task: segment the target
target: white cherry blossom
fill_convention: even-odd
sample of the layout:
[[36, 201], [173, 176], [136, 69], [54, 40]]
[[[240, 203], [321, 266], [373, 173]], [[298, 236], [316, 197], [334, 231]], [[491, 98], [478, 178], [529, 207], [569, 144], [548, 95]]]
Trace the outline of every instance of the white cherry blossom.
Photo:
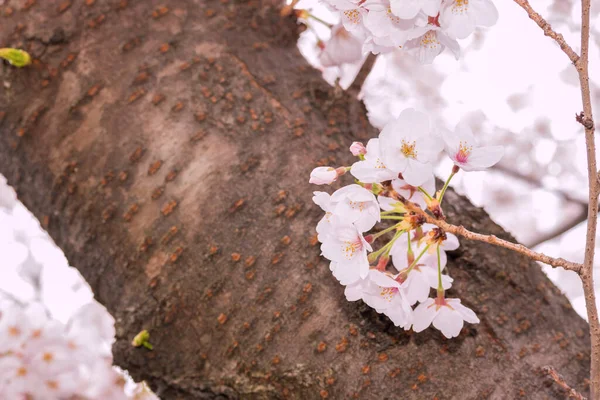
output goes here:
[[362, 182], [367, 183], [378, 183], [384, 181], [393, 179], [397, 177], [395, 173], [386, 167], [381, 158], [380, 143], [380, 139], [374, 138], [367, 143], [365, 158], [363, 161], [359, 161], [353, 164], [350, 171], [352, 175]]
[[394, 324], [408, 330], [412, 323], [412, 310], [400, 285], [393, 277], [386, 273], [378, 271], [373, 269], [369, 271], [368, 277], [353, 284], [346, 287], [345, 294], [348, 301], [355, 301], [361, 299], [368, 305], [373, 308], [379, 313], [387, 315]]
[[479, 146], [477, 141], [474, 136], [471, 129], [465, 121], [461, 121], [456, 127], [454, 132], [448, 131], [442, 136], [445, 144], [445, 151], [457, 166], [466, 171], [479, 171], [484, 170], [496, 164], [502, 157], [505, 149], [501, 146]]
[[387, 38], [387, 41], [397, 47], [402, 46], [407, 40], [411, 38], [411, 31], [421, 19], [425, 22], [425, 18], [421, 16], [417, 17], [417, 15], [403, 19], [393, 13], [389, 3], [369, 3], [369, 12], [364, 18], [364, 25], [373, 36], [379, 38]]
[[364, 278], [368, 275], [369, 267], [369, 262], [367, 256], [367, 252], [372, 250], [370, 244], [366, 242], [361, 232], [352, 224], [335, 223], [333, 228], [331, 234], [326, 236], [321, 246], [322, 255], [331, 261], [338, 263], [336, 268], [355, 268], [358, 266], [360, 278]]
[[341, 13], [341, 20], [345, 29], [349, 31], [357, 31], [361, 32], [364, 28], [363, 21], [364, 16], [369, 12], [364, 6], [364, 0], [326, 0], [326, 3]]
[[405, 109], [397, 119], [390, 122], [384, 127], [379, 137], [379, 144], [381, 152], [381, 159], [386, 168], [397, 174], [402, 174], [402, 178], [410, 185], [417, 186], [423, 184], [431, 177], [433, 169], [431, 161], [434, 161], [441, 148], [439, 141], [433, 134], [432, 127], [428, 116], [413, 109]]
[[475, 30], [476, 26], [482, 26], [489, 27], [495, 24], [498, 19], [498, 12], [492, 1], [488, 0], [455, 0], [451, 1], [446, 1], [441, 7], [439, 19], [440, 24], [448, 35], [459, 39], [463, 39], [469, 36]]
[[436, 329], [440, 330], [445, 337], [450, 338], [457, 337], [460, 333], [465, 321], [474, 324], [480, 322], [475, 313], [470, 309], [462, 305], [460, 299], [447, 299], [438, 297], [437, 299], [430, 298], [415, 308], [413, 315], [413, 330], [418, 333], [424, 330], [432, 324]]
[[421, 64], [431, 64], [435, 58], [447, 47], [451, 50], [457, 60], [460, 58], [460, 46], [456, 40], [450, 37], [440, 29], [437, 25], [430, 24], [422, 28], [418, 28], [413, 31], [413, 38], [405, 43], [403, 49], [417, 59]]
[[365, 232], [372, 228], [376, 223], [380, 221], [380, 208], [375, 197], [372, 192], [357, 184], [352, 184], [339, 189], [332, 194], [330, 201], [335, 204], [333, 214], [337, 216], [345, 223], [353, 223], [360, 232]]

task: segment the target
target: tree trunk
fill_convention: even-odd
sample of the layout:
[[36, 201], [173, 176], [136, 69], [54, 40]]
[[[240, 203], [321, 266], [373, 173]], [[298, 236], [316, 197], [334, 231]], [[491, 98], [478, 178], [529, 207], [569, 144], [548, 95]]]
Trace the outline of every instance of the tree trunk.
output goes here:
[[[535, 264], [512, 252], [463, 240], [459, 251], [450, 255], [448, 269], [456, 281], [450, 295], [459, 297], [482, 319], [480, 325], [467, 325], [458, 339], [446, 340], [432, 328], [421, 334], [405, 332], [360, 302], [349, 304], [319, 253], [314, 228], [322, 212], [311, 201], [310, 170], [319, 163], [342, 165], [351, 161], [347, 148], [352, 140], [364, 140], [378, 133], [369, 125], [363, 105], [348, 93], [329, 87], [305, 61], [296, 48], [298, 26], [291, 17], [281, 18], [276, 5], [256, 1], [214, 0], [199, 1], [169, 0], [6, 1], [0, 8], [0, 46], [26, 47], [36, 59], [33, 66], [19, 70], [4, 64], [0, 69], [3, 86], [0, 98], [0, 170], [92, 287], [98, 298], [117, 320], [116, 362], [138, 379], [146, 379], [163, 399], [245, 398], [336, 399], [356, 398], [447, 399], [532, 399], [565, 398], [565, 393], [540, 371], [544, 365], [554, 366], [574, 388], [586, 393], [590, 359], [587, 326]], [[448, 220], [475, 230], [513, 239], [467, 200], [450, 191], [447, 195]], [[131, 347], [130, 341], [142, 328], [150, 330], [154, 351]]]

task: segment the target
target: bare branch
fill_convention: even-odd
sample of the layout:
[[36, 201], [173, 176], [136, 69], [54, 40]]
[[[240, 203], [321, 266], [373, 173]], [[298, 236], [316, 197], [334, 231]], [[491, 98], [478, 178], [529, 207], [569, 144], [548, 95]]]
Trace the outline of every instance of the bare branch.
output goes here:
[[562, 50], [569, 58], [574, 65], [579, 61], [579, 57], [575, 51], [567, 44], [562, 34], [558, 33], [552, 29], [551, 25], [538, 13], [532, 9], [531, 5], [529, 4], [528, 0], [513, 0], [524, 9], [532, 20], [543, 30], [545, 35], [553, 39], [559, 45]]
[[426, 222], [433, 224], [443, 229], [444, 231], [459, 235], [471, 240], [479, 241], [491, 244], [517, 252], [526, 256], [533, 260], [538, 261], [556, 267], [561, 267], [579, 273], [582, 266], [580, 264], [569, 261], [562, 258], [554, 258], [541, 253], [536, 252], [520, 244], [516, 244], [499, 238], [494, 235], [486, 235], [473, 232], [468, 230], [463, 226], [452, 225], [441, 219], [437, 219], [428, 214], [417, 205], [409, 201], [400, 199], [404, 204], [407, 209], [423, 216]]
[[567, 395], [569, 399], [585, 400], [587, 399], [574, 389], [569, 386], [566, 382], [562, 375], [559, 374], [552, 366], [546, 366], [541, 369], [557, 384], [565, 390]]

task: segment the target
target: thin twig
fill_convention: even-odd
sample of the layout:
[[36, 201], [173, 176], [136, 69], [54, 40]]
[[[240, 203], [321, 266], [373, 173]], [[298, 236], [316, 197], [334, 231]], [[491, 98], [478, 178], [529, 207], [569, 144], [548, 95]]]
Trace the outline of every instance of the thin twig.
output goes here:
[[437, 219], [423, 211], [417, 204], [404, 200], [404, 204], [407, 209], [423, 216], [426, 222], [433, 224], [443, 229], [444, 231], [459, 235], [471, 240], [479, 241], [491, 244], [511, 250], [524, 255], [531, 259], [556, 267], [562, 267], [565, 269], [577, 272], [582, 268], [581, 264], [576, 263], [560, 258], [554, 258], [541, 253], [536, 252], [520, 244], [516, 244], [499, 238], [494, 235], [486, 235], [473, 232], [468, 230], [463, 226], [452, 225], [441, 219]]
[[373, 67], [378, 56], [370, 52], [360, 69], [357, 75], [352, 83], [348, 89], [351, 92], [355, 92], [357, 96], [361, 92], [362, 87]]
[[543, 30], [545, 35], [553, 39], [559, 45], [562, 50], [569, 58], [574, 65], [579, 59], [579, 57], [577, 54], [566, 42], [562, 34], [558, 33], [552, 29], [551, 25], [538, 13], [532, 9], [531, 5], [529, 4], [528, 0], [513, 0], [524, 9], [532, 20]]
[[590, 397], [595, 400], [600, 399], [600, 323], [596, 304], [593, 277], [593, 271], [598, 210], [598, 199], [600, 191], [597, 175], [596, 150], [594, 132], [595, 132], [589, 82], [589, 73], [588, 69], [590, 17], [590, 0], [582, 0], [581, 35], [581, 56], [575, 64], [579, 77], [583, 108], [583, 112], [576, 116], [577, 121], [581, 123], [585, 130], [586, 147], [588, 170], [589, 192], [588, 220], [586, 238], [586, 245], [583, 266], [581, 273], [589, 325], [590, 325], [591, 349]]
[[562, 35], [556, 33], [544, 19], [532, 9], [527, 0], [513, 0], [525, 9], [531, 19], [535, 21], [545, 33], [556, 41], [576, 67], [579, 77], [583, 108], [583, 112], [576, 115], [576, 120], [585, 128], [585, 135], [589, 186], [588, 213], [585, 251], [583, 264], [579, 272], [583, 285], [586, 307], [590, 329], [591, 347], [590, 393], [593, 400], [600, 400], [600, 323], [595, 298], [593, 275], [593, 270], [598, 212], [598, 199], [600, 191], [596, 158], [595, 133], [589, 82], [589, 73], [588, 69], [590, 18], [590, 0], [581, 0], [582, 11], [581, 18], [581, 53], [579, 57], [565, 41]]
[[569, 399], [585, 400], [587, 399], [574, 389], [569, 386], [566, 382], [562, 375], [559, 374], [552, 366], [546, 366], [541, 369], [557, 384], [565, 390], [567, 395]]

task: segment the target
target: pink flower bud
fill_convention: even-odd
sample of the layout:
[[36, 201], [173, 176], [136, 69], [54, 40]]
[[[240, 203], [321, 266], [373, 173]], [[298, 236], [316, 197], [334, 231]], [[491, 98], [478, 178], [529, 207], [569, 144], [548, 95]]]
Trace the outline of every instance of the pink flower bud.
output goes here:
[[337, 178], [338, 174], [335, 168], [329, 167], [316, 167], [311, 173], [309, 183], [320, 185], [333, 183]]
[[351, 152], [353, 156], [358, 156], [362, 154], [363, 155], [367, 154], [367, 149], [363, 143], [359, 142], [352, 142], [352, 144], [350, 147], [350, 152]]

